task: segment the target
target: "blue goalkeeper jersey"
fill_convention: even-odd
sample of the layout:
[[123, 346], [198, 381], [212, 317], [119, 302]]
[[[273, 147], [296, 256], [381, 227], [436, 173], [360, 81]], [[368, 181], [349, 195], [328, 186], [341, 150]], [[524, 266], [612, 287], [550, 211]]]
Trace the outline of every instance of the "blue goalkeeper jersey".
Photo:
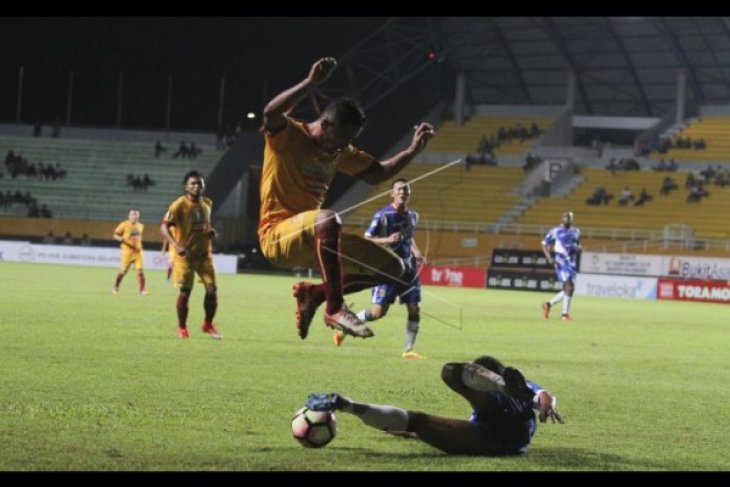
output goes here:
[[539, 385], [527, 379], [526, 384], [536, 394], [530, 403], [513, 398], [502, 392], [494, 392], [488, 393], [488, 407], [485, 411], [474, 410], [468, 421], [476, 425], [486, 440], [502, 453], [507, 454], [526, 453], [529, 444], [537, 429], [537, 421], [533, 410], [539, 410], [538, 397], [537, 393], [544, 389]]

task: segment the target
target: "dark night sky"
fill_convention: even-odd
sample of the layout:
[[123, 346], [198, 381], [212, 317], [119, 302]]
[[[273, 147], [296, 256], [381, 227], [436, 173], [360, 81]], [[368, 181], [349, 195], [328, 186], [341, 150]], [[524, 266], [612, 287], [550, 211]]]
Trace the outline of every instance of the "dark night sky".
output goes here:
[[16, 115], [19, 66], [24, 66], [22, 122], [31, 123], [39, 119], [49, 124], [55, 117], [65, 122], [69, 74], [73, 69], [74, 83], [71, 125], [115, 126], [119, 72], [123, 74], [122, 126], [133, 128], [161, 128], [165, 123], [168, 75], [173, 77], [171, 128], [213, 130], [217, 122], [220, 79], [226, 77], [224, 125], [237, 120], [248, 110], [260, 111], [266, 99], [305, 77], [312, 62], [324, 55], [342, 56], [359, 40], [384, 22], [385, 18], [310, 17], [306, 18], [269, 17], [265, 18], [130, 17], [126, 18], [0, 18], [0, 121], [15, 121]]

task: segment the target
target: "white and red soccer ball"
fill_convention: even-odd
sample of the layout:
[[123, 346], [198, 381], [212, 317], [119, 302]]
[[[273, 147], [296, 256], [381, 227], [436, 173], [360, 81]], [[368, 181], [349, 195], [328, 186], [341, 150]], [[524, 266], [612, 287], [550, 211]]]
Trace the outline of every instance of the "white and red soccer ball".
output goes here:
[[292, 435], [299, 443], [305, 447], [312, 448], [318, 448], [323, 447], [332, 441], [336, 435], [337, 427], [337, 421], [334, 412], [326, 411], [315, 411], [305, 407], [298, 410], [294, 415], [292, 422]]

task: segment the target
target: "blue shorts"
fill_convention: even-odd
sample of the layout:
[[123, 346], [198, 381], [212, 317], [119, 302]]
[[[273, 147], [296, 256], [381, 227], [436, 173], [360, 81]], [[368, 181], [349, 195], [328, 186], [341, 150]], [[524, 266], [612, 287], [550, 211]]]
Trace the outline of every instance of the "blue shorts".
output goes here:
[[483, 409], [472, 412], [469, 422], [475, 425], [486, 443], [497, 454], [509, 455], [525, 453], [537, 426], [535, 415], [530, 402], [514, 398], [502, 392], [487, 392], [488, 402]]
[[575, 281], [577, 271], [575, 263], [568, 258], [564, 256], [560, 255], [555, 255], [556, 265], [556, 274], [559, 281], [563, 283]]
[[421, 299], [421, 285], [420, 278], [408, 272], [401, 279], [408, 284], [399, 283], [378, 285], [372, 289], [372, 303], [378, 305], [391, 304], [395, 302], [395, 299], [398, 295], [400, 304], [420, 303]]

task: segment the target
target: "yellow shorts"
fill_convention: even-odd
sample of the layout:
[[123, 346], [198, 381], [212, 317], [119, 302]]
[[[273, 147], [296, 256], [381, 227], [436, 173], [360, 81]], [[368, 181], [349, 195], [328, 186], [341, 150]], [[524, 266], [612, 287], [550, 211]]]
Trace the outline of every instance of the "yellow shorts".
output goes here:
[[132, 250], [122, 249], [121, 253], [120, 262], [120, 268], [121, 272], [126, 272], [131, 265], [134, 264], [136, 270], [140, 271], [144, 269], [144, 254], [143, 250], [135, 251]]
[[198, 259], [190, 261], [186, 259], [180, 258], [174, 260], [173, 271], [173, 281], [176, 286], [192, 290], [196, 272], [199, 276], [201, 281], [207, 288], [216, 284], [215, 268], [212, 255], [202, 259]]
[[[260, 239], [261, 251], [270, 262], [278, 267], [285, 268], [301, 267], [319, 269], [319, 265], [315, 251], [315, 219], [320, 210], [313, 210], [298, 214], [281, 222], [270, 228]], [[403, 269], [400, 257], [389, 249], [358, 235], [343, 233], [341, 242], [342, 248], [342, 254], [341, 258], [345, 275], [362, 274], [371, 276], [381, 273], [397, 277], [401, 274]]]

